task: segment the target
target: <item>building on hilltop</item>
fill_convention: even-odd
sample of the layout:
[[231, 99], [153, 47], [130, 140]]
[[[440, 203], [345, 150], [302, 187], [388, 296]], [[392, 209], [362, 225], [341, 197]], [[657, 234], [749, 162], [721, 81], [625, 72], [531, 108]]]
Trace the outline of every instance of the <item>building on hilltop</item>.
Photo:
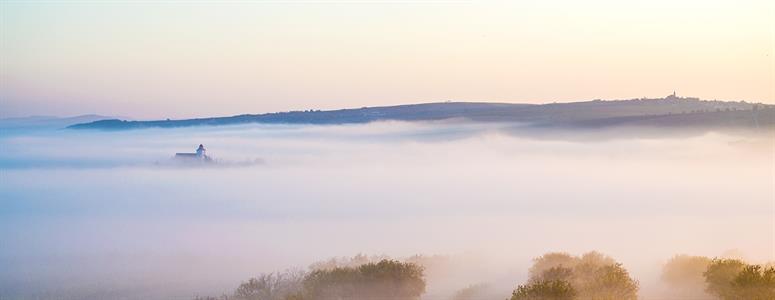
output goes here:
[[685, 97], [677, 96], [677, 93], [674, 91], [673, 93], [668, 95], [663, 98], [665, 100], [672, 100], [691, 101], [700, 101], [700, 99], [696, 97]]
[[206, 154], [206, 150], [202, 144], [200, 144], [195, 153], [176, 153], [174, 158], [180, 160], [185, 161], [193, 161], [210, 162], [213, 160]]

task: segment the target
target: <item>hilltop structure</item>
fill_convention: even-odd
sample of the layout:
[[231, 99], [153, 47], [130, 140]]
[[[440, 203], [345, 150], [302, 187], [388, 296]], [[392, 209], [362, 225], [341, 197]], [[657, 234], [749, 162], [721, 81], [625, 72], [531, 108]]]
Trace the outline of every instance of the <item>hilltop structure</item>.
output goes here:
[[200, 144], [195, 153], [176, 153], [174, 158], [183, 161], [195, 161], [206, 162], [210, 162], [213, 160], [206, 154], [206, 150], [202, 144]]

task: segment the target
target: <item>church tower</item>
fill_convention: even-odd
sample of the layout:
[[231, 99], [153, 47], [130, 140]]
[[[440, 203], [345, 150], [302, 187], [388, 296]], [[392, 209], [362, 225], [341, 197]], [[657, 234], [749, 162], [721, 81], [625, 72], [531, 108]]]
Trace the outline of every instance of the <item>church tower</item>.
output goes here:
[[200, 144], [196, 151], [196, 157], [204, 159], [206, 156], [206, 149], [202, 146], [204, 145]]

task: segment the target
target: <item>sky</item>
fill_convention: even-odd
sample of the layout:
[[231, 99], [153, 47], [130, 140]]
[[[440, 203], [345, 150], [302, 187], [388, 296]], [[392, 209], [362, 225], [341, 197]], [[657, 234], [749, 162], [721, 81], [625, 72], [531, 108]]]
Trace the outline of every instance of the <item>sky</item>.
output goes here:
[[0, 117], [39, 115], [71, 116], [91, 113], [142, 119], [202, 117], [306, 109], [327, 109], [439, 101], [481, 101], [534, 103], [661, 97], [670, 93], [701, 98], [775, 103], [775, 2], [754, 0], [736, 1], [625, 1], [603, 0], [581, 1], [228, 1], [224, 2], [206, 1], [5, 1], [0, 2]]

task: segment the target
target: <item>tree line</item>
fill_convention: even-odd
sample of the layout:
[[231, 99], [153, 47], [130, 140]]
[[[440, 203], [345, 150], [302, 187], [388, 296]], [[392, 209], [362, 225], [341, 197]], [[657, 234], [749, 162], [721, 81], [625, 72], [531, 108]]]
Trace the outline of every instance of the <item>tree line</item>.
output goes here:
[[[298, 270], [261, 274], [242, 283], [230, 294], [217, 297], [195, 297], [196, 300], [418, 300], [426, 291], [425, 265], [437, 264], [442, 260], [438, 257], [414, 256], [401, 261], [382, 256], [357, 255], [351, 258], [337, 258], [312, 264], [308, 271]], [[534, 259], [526, 282], [516, 285], [510, 296], [495, 293], [485, 284], [476, 284], [462, 289], [452, 296], [452, 300], [473, 300], [492, 299], [517, 300], [638, 300], [639, 282], [632, 277], [623, 265], [609, 256], [594, 251], [577, 256], [561, 252], [550, 252]], [[739, 259], [711, 258], [698, 256], [676, 255], [663, 266], [662, 279], [676, 292], [673, 296], [689, 299], [753, 300], [775, 300], [775, 268], [771, 265], [761, 265], [749, 264]]]
[[747, 300], [775, 300], [775, 267], [771, 265], [748, 264], [741, 259], [727, 258], [711, 258], [700, 256], [678, 255], [668, 261], [663, 268], [662, 279], [674, 289], [678, 291], [680, 296], [698, 299]]

